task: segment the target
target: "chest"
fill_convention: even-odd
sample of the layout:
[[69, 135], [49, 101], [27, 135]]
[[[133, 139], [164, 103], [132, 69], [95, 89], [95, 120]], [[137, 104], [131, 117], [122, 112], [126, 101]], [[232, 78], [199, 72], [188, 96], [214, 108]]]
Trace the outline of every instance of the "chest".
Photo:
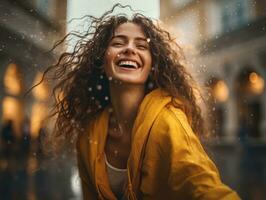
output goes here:
[[127, 166], [127, 161], [130, 153], [131, 145], [130, 134], [124, 134], [120, 136], [119, 137], [114, 135], [114, 134], [111, 129], [108, 133], [107, 139], [105, 145], [105, 151], [106, 157], [109, 163], [113, 166], [121, 169], [125, 169]]

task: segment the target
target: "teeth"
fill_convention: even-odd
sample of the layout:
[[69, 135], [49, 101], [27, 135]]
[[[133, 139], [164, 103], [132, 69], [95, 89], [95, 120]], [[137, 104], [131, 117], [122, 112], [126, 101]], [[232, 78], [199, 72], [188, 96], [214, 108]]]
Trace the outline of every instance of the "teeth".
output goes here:
[[138, 64], [134, 61], [121, 61], [120, 60], [119, 65], [127, 65], [135, 67], [133, 68], [138, 68]]

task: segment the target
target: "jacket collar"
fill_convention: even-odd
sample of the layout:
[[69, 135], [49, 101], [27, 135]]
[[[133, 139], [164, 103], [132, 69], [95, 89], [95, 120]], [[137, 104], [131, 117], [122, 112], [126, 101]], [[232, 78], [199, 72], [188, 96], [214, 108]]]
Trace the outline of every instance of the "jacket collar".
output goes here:
[[[150, 93], [146, 96], [141, 104], [138, 114], [133, 127], [132, 136], [132, 142], [131, 153], [129, 157], [128, 163], [129, 175], [129, 179], [131, 182], [133, 191], [138, 197], [138, 193], [140, 181], [140, 174], [146, 146], [150, 132], [150, 130], [154, 122], [158, 115], [165, 106], [171, 102], [171, 97], [167, 93], [160, 89], [156, 89]], [[130, 186], [129, 189], [132, 187]], [[129, 184], [130, 185], [130, 181]]]
[[[157, 89], [146, 95], [140, 106], [132, 131], [132, 137], [131, 152], [128, 161], [127, 165], [128, 171], [128, 182], [127, 193], [128, 199], [137, 199], [139, 186], [140, 182], [140, 172], [145, 149], [147, 141], [149, 136], [150, 130], [155, 120], [160, 112], [165, 106], [171, 102], [171, 97], [167, 93], [160, 89]], [[93, 127], [90, 134], [94, 137], [96, 137], [96, 141], [98, 141], [97, 154], [99, 154], [95, 158], [95, 163], [93, 167], [96, 188], [99, 194], [103, 196], [107, 199], [116, 199], [112, 192], [108, 183], [108, 177], [106, 173], [104, 158], [104, 151], [105, 143], [107, 136], [108, 125], [109, 117], [108, 106], [100, 115], [98, 119], [94, 123]]]

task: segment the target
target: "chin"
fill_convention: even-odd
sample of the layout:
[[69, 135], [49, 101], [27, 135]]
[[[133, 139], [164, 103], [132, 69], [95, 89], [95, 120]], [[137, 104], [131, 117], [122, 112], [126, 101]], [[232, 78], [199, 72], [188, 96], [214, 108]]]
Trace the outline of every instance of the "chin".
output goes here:
[[124, 78], [119, 77], [115, 77], [113, 78], [114, 82], [117, 82], [121, 84], [125, 84], [136, 85], [142, 85], [144, 86], [146, 82], [145, 80], [135, 79], [131, 77], [129, 78], [122, 77]]

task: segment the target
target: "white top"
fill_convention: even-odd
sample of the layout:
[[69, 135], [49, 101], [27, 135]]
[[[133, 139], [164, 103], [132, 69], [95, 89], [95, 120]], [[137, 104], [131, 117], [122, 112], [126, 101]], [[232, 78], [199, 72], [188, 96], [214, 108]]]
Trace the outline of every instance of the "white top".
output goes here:
[[109, 182], [111, 189], [115, 195], [118, 199], [124, 199], [124, 191], [125, 185], [127, 182], [127, 169], [120, 169], [113, 166], [108, 162], [106, 155], [105, 156], [105, 160]]

